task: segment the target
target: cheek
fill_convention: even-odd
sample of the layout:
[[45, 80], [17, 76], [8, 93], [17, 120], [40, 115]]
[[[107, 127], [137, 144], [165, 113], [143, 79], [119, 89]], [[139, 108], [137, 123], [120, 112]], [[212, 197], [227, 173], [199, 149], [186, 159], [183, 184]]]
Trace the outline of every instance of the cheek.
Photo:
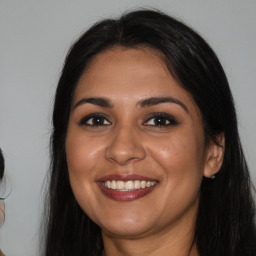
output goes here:
[[184, 166], [189, 166], [193, 167], [197, 166], [201, 166], [203, 161], [203, 143], [201, 140], [197, 140], [194, 136], [192, 136], [177, 135], [163, 140], [156, 143], [154, 143], [154, 147], [150, 147], [151, 154], [155, 156], [156, 160], [161, 164], [166, 167], [165, 169], [170, 171], [185, 168], [183, 171], [185, 172], [187, 170]]
[[169, 145], [162, 145], [157, 148], [159, 149], [152, 152], [152, 156], [154, 153], [154, 158], [157, 163], [161, 168], [165, 176], [165, 179], [163, 179], [163, 189], [162, 193], [164, 198], [162, 207], [164, 208], [167, 215], [178, 216], [180, 212], [184, 212], [192, 206], [196, 201], [198, 197], [200, 189], [202, 179], [203, 175], [203, 167], [200, 155], [202, 153], [197, 152], [197, 148], [194, 143], [193, 146], [186, 143], [181, 143], [181, 139], [177, 142], [173, 142]]
[[69, 131], [66, 141], [66, 152], [68, 169], [70, 182], [72, 190], [76, 199], [78, 203], [86, 214], [96, 221], [95, 214], [93, 209], [97, 209], [97, 201], [95, 195], [96, 186], [94, 181], [96, 173], [94, 171], [97, 166], [101, 149], [100, 145], [90, 142], [83, 135], [75, 134]]
[[79, 135], [73, 135], [71, 131], [67, 136], [66, 143], [66, 148], [67, 162], [70, 175], [79, 175], [86, 176], [91, 173], [91, 169], [92, 171], [98, 163], [99, 155], [101, 154], [102, 148], [102, 144], [97, 140], [88, 140], [87, 136]]
[[203, 139], [195, 137], [190, 135], [194, 133], [189, 133], [187, 134], [183, 133], [181, 134], [176, 134], [168, 139], [163, 140], [159, 140], [153, 144], [155, 145], [149, 149], [152, 157], [157, 164], [162, 169], [165, 176], [164, 182], [166, 182], [166, 190], [171, 194], [175, 189], [175, 193], [182, 192], [196, 194], [200, 187], [201, 181], [203, 176], [204, 162], [204, 148]]

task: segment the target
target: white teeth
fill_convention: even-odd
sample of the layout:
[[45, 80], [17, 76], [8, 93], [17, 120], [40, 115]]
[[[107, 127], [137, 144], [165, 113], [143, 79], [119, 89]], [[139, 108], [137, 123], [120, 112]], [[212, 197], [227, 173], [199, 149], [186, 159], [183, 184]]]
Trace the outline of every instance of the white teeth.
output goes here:
[[111, 188], [111, 182], [109, 181], [108, 180], [105, 184], [105, 185], [107, 188]]
[[151, 186], [151, 182], [149, 181], [146, 182], [146, 187], [150, 187]]
[[149, 181], [141, 180], [143, 181], [138, 180], [132, 181], [133, 180], [125, 181], [126, 182], [119, 180], [116, 181], [114, 180], [110, 181], [106, 181], [101, 183], [107, 188], [115, 190], [124, 191], [129, 191], [137, 189], [143, 189], [147, 187], [148, 188], [156, 184], [156, 181]]
[[116, 181], [112, 180], [114, 181], [111, 181], [110, 188], [112, 189], [116, 189]]
[[134, 182], [132, 181], [129, 181], [125, 182], [125, 188], [126, 190], [130, 190], [134, 189]]
[[119, 190], [123, 190], [124, 188], [124, 181], [118, 181], [116, 182], [117, 186], [118, 191]]
[[134, 181], [134, 187], [135, 189], [139, 189], [141, 184], [142, 183], [138, 180]]

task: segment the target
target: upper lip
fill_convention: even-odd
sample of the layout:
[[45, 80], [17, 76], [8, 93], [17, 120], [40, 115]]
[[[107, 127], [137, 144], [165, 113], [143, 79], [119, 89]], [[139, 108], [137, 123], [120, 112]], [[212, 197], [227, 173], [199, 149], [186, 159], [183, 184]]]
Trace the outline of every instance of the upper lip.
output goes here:
[[105, 176], [104, 176], [98, 179], [97, 182], [102, 182], [115, 180], [126, 181], [133, 181], [137, 180], [144, 181], [156, 181], [156, 179], [154, 179], [147, 177], [135, 174], [110, 174]]

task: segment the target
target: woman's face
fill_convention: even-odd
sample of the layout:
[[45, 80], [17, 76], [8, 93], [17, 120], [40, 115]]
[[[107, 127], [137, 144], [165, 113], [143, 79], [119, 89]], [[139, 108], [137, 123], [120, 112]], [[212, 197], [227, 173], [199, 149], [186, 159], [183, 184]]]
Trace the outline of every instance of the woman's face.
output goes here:
[[131, 49], [115, 47], [96, 55], [78, 83], [74, 96], [68, 127], [66, 142], [66, 153], [71, 186], [77, 201], [86, 214], [107, 233], [123, 237], [138, 237], [168, 230], [180, 225], [186, 226], [190, 223], [195, 221], [198, 205], [199, 191], [202, 178], [207, 167], [207, 154], [204, 141], [204, 134], [200, 112], [190, 95], [174, 80], [161, 60], [157, 52], [147, 49]]

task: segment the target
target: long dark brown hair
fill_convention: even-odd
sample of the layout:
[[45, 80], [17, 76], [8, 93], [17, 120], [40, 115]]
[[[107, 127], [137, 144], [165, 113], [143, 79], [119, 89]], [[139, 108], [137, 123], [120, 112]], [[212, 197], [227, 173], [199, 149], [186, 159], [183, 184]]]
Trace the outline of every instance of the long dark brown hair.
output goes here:
[[0, 182], [2, 179], [4, 174], [5, 164], [3, 154], [1, 148], [0, 149]]
[[190, 93], [202, 114], [205, 134], [206, 139], [216, 140], [216, 136], [223, 132], [225, 139], [225, 153], [222, 167], [214, 180], [204, 178], [201, 185], [200, 201], [195, 233], [195, 242], [201, 256], [251, 256], [256, 255], [256, 239], [254, 219], [254, 205], [251, 193], [251, 184], [248, 170], [240, 142], [237, 125], [236, 113], [232, 96], [225, 73], [216, 55], [207, 43], [193, 30], [179, 21], [161, 12], [149, 10], [140, 10], [125, 14], [119, 19], [106, 19], [94, 25], [77, 40], [68, 53], [57, 88], [53, 114], [53, 128], [51, 140], [51, 177], [47, 199], [45, 256], [69, 256], [100, 255], [103, 249], [100, 228], [88, 218], [78, 205], [71, 189], [66, 161], [65, 142], [72, 99], [78, 81], [93, 57], [106, 49], [117, 45], [129, 48], [144, 47], [156, 49], [162, 53], [164, 60], [172, 75], [186, 91]]

